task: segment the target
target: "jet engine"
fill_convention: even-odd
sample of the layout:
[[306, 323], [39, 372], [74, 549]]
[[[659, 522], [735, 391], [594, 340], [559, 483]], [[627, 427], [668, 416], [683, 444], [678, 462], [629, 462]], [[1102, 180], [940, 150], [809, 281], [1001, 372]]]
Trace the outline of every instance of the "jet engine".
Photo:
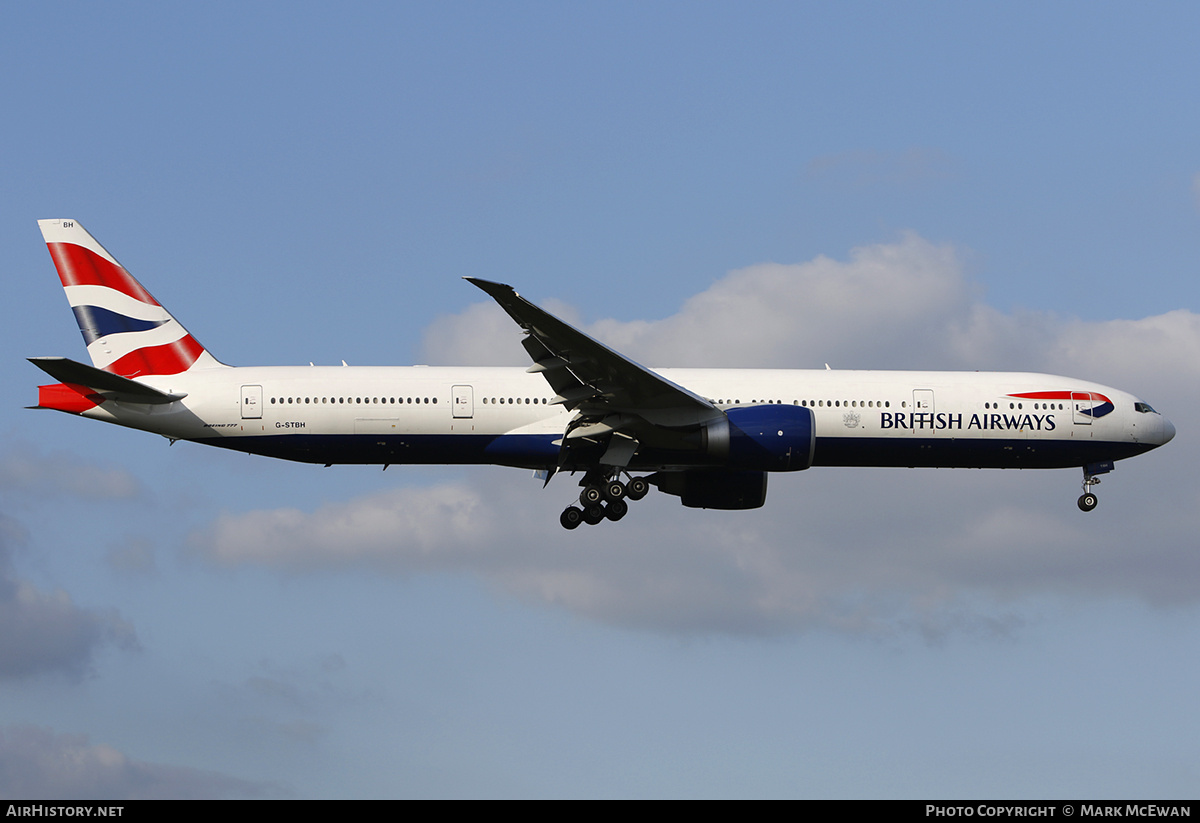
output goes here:
[[777, 404], [729, 408], [722, 418], [707, 423], [702, 431], [703, 447], [707, 454], [732, 469], [761, 471], [795, 471], [809, 468], [812, 464], [815, 447], [815, 429], [813, 411], [807, 407]]
[[759, 508], [764, 504], [767, 490], [767, 474], [761, 471], [733, 471], [717, 469], [689, 469], [691, 470], [658, 472], [646, 478], [663, 492], [679, 497], [685, 507], [731, 510]]

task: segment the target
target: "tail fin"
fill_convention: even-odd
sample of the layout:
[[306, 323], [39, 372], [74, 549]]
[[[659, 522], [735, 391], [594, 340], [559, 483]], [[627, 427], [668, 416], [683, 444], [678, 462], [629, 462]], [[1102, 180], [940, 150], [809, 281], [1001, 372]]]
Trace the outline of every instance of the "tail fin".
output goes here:
[[205, 350], [170, 313], [75, 220], [39, 220], [39, 225], [95, 367], [128, 378], [152, 375], [172, 375], [196, 369], [218, 367], [222, 365]]

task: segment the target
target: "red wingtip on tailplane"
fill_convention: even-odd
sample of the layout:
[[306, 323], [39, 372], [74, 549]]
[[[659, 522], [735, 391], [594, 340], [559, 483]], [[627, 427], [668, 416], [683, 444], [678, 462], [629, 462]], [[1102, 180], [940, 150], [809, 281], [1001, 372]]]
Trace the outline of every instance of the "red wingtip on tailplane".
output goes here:
[[95, 407], [104, 402], [105, 398], [95, 392], [90, 388], [79, 384], [61, 383], [57, 384], [38, 386], [39, 395], [37, 408], [57, 410], [74, 414], [81, 414]]

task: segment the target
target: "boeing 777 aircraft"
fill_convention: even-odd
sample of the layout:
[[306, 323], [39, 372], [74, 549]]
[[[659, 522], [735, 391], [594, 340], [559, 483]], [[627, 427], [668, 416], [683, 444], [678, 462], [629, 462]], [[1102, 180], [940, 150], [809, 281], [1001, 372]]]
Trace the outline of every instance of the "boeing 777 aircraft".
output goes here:
[[509, 285], [466, 278], [493, 298], [523, 330], [531, 367], [229, 367], [218, 361], [74, 219], [38, 221], [93, 363], [88, 365], [57, 356], [30, 359], [59, 383], [39, 387], [38, 408], [58, 410], [183, 440], [300, 462], [326, 464], [493, 464], [539, 470], [548, 482], [557, 472], [581, 473], [581, 494], [560, 515], [564, 528], [619, 519], [652, 487], [679, 497], [685, 507], [751, 510], [765, 502], [768, 474], [824, 466], [1025, 468], [1083, 468], [1083, 491], [1077, 506], [1088, 512], [1098, 503], [1091, 487], [1119, 461], [1171, 441], [1176, 428], [1149, 405], [1126, 392], [1074, 378], [1024, 373], [645, 368], [520, 297]]

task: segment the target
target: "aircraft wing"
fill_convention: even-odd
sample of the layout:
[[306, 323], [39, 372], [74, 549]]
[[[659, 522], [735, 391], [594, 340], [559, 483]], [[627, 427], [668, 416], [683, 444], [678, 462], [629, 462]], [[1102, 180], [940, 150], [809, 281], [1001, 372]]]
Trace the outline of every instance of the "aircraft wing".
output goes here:
[[[620, 416], [640, 418], [653, 426], [676, 428], [691, 427], [720, 416], [722, 412], [706, 399], [670, 381], [619, 353], [524, 299], [509, 285], [469, 277], [464, 278], [491, 296], [528, 333], [522, 343], [535, 363], [527, 371], [542, 374], [556, 393], [555, 401], [592, 419], [592, 428], [599, 425], [608, 432], [621, 429]], [[609, 423], [599, 423], [607, 416]]]

